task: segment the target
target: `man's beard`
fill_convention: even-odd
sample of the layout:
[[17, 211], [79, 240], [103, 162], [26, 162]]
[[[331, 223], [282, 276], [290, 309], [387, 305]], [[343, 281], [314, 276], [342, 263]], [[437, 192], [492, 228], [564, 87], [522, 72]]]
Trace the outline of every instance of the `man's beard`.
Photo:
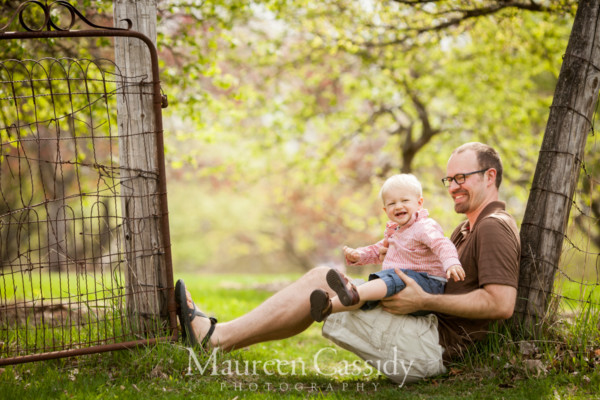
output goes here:
[[461, 204], [455, 204], [454, 208], [456, 213], [463, 214], [467, 212], [468, 210], [468, 205], [464, 203], [459, 203]]

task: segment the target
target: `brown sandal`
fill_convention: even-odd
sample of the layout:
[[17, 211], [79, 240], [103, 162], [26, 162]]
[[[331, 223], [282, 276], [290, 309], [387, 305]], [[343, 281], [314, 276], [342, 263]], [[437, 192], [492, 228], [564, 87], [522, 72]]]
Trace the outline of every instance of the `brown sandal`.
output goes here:
[[[349, 282], [347, 278], [336, 269], [330, 269], [327, 273], [326, 280], [330, 288], [335, 291], [339, 299], [341, 304], [347, 307], [355, 305], [360, 302], [360, 297], [356, 287], [353, 283]], [[348, 289], [348, 283], [351, 286]]]
[[321, 289], [316, 289], [311, 293], [310, 298], [311, 307], [310, 312], [313, 319], [317, 322], [321, 322], [331, 314], [332, 310], [332, 303], [330, 299], [329, 294], [325, 291]]
[[[184, 284], [183, 280], [178, 280], [175, 289], [175, 297], [177, 308], [177, 312], [181, 328], [182, 340], [186, 346], [195, 347], [199, 345], [203, 350], [208, 350], [210, 339], [214, 331], [217, 320], [213, 317], [208, 317], [197, 309], [195, 303], [192, 310], [187, 305], [185, 284]], [[191, 322], [196, 316], [209, 319], [211, 324], [209, 330], [199, 343], [198, 340], [194, 335]]]

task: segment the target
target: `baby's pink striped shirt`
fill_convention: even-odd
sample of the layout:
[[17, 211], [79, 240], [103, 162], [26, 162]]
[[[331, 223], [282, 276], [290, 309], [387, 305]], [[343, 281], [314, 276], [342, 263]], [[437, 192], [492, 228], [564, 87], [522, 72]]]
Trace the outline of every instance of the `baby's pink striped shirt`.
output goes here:
[[[460, 264], [456, 248], [450, 240], [444, 236], [441, 226], [435, 220], [428, 218], [429, 212], [425, 209], [421, 209], [414, 214], [411, 220], [405, 225], [399, 228], [397, 223], [390, 221], [386, 224], [384, 236], [389, 241], [389, 247], [381, 269], [392, 269], [397, 267], [401, 269], [408, 269], [444, 278], [446, 277], [446, 272], [450, 266]], [[357, 249], [361, 254], [361, 259], [357, 262], [353, 263], [346, 260], [349, 265], [379, 264], [379, 249], [383, 247], [384, 238], [379, 243]]]

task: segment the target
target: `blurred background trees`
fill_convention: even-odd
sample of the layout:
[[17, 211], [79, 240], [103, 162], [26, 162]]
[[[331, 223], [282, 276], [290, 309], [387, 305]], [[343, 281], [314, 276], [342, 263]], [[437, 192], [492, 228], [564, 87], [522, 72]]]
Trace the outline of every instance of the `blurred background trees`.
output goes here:
[[[316, 3], [308, 1], [269, 1], [246, 5], [218, 2], [200, 9], [173, 5], [168, 15], [177, 33], [164, 36], [165, 67], [169, 71], [170, 119], [168, 158], [173, 172], [195, 198], [170, 206], [187, 208], [197, 222], [184, 230], [172, 229], [176, 267], [219, 270], [304, 270], [318, 264], [341, 264], [340, 247], [344, 244], [359, 246], [379, 239], [385, 220], [377, 196], [381, 182], [392, 173], [413, 172], [421, 179], [425, 192], [425, 205], [448, 232], [461, 217], [453, 214], [451, 204], [439, 180], [443, 175], [451, 149], [466, 141], [484, 141], [500, 149], [506, 165], [506, 177], [501, 196], [520, 221], [555, 85], [574, 16], [574, 3], [474, 2], [333, 1]], [[188, 23], [173, 23], [178, 17]]]
[[[163, 88], [170, 101], [164, 113], [169, 179], [168, 183], [171, 229], [175, 271], [302, 271], [319, 264], [341, 264], [341, 245], [359, 246], [379, 240], [386, 222], [377, 195], [381, 183], [392, 173], [413, 172], [423, 183], [426, 209], [445, 228], [447, 236], [461, 218], [452, 211], [451, 202], [440, 182], [451, 149], [467, 141], [483, 141], [499, 149], [506, 167], [501, 196], [519, 222], [523, 213], [558, 74], [575, 13], [576, 1], [567, 0], [552, 2], [523, 0], [429, 1], [332, 0], [323, 2], [270, 0], [249, 2], [238, 0], [158, 1], [158, 40]], [[84, 1], [77, 6], [96, 19], [111, 21], [112, 3]], [[102, 40], [90, 45], [91, 54], [102, 54]]]

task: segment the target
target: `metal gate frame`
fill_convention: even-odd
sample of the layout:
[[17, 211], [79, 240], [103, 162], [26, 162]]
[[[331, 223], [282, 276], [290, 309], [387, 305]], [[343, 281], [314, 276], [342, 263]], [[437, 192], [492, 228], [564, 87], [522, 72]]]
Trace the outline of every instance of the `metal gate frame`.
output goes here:
[[[126, 349], [168, 341], [177, 341], [178, 333], [174, 288], [170, 237], [168, 216], [162, 114], [162, 109], [167, 107], [166, 96], [161, 95], [157, 50], [152, 41], [142, 33], [130, 30], [132, 23], [129, 19], [121, 20], [127, 23], [127, 28], [104, 27], [93, 24], [72, 5], [65, 1], [55, 1], [48, 5], [34, 0], [30, 0], [21, 4], [6, 25], [0, 28], [0, 43], [5, 40], [57, 38], [85, 38], [118, 37], [137, 38], [145, 43], [150, 55], [152, 66], [152, 75], [153, 105], [155, 125], [157, 163], [158, 171], [158, 184], [161, 216], [159, 216], [162, 235], [165, 267], [167, 279], [166, 283], [168, 323], [172, 335], [160, 337], [143, 339], [111, 344], [98, 345], [82, 348], [78, 348], [6, 358], [0, 358], [0, 365], [16, 364], [58, 358]], [[23, 17], [23, 12], [31, 5], [41, 7], [45, 16], [45, 20], [42, 26], [36, 29], [28, 26]], [[58, 6], [65, 8], [71, 16], [70, 26], [66, 29], [61, 28], [54, 23], [51, 18], [51, 9]], [[18, 14], [19, 22], [26, 32], [5, 32], [12, 24]], [[75, 16], [89, 26], [97, 29], [70, 30], [75, 23]]]

